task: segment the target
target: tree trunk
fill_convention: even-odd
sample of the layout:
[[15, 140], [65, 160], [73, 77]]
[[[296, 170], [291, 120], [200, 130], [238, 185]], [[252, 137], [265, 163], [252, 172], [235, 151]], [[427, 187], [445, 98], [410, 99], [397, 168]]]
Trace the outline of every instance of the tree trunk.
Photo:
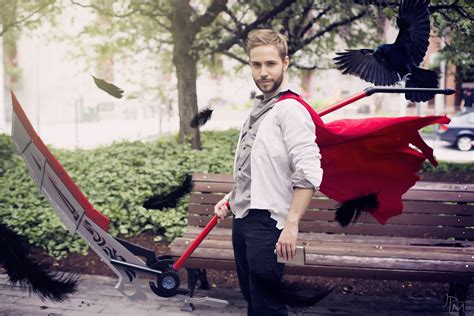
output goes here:
[[198, 57], [192, 48], [196, 35], [195, 30], [192, 29], [191, 21], [191, 8], [188, 2], [180, 0], [172, 2], [173, 11], [171, 16], [172, 26], [172, 35], [174, 43], [173, 56], [173, 62], [176, 68], [177, 78], [178, 100], [179, 114], [180, 122], [179, 139], [180, 143], [189, 142], [193, 149], [201, 149], [201, 142], [199, 129], [190, 128], [190, 122], [194, 116], [198, 113], [196, 86], [197, 76], [197, 61]]
[[175, 47], [174, 65], [175, 64], [177, 75], [178, 101], [180, 122], [179, 139], [180, 143], [183, 143], [187, 141], [191, 143], [193, 149], [201, 149], [200, 133], [199, 129], [191, 128], [190, 123], [192, 119], [198, 112], [196, 87], [197, 75], [197, 63], [196, 59], [185, 55], [187, 52], [177, 52]]

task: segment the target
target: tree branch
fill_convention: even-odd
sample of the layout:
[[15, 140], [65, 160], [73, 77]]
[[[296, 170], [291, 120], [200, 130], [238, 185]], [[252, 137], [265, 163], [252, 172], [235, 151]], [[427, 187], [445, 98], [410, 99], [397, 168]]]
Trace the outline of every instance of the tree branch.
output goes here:
[[277, 15], [283, 11], [289, 6], [295, 2], [292, 0], [284, 0], [279, 5], [275, 7], [271, 10], [258, 17], [255, 21], [248, 25], [242, 30], [226, 41], [222, 43], [213, 51], [216, 52], [222, 52], [226, 51], [236, 44], [242, 39], [246, 37], [248, 33], [258, 26], [265, 22], [272, 19]]
[[233, 59], [238, 61], [239, 62], [244, 65], [248, 65], [248, 60], [246, 60], [228, 51], [223, 51], [222, 54], [227, 56]]
[[307, 20], [312, 9], [314, 4], [314, 0], [311, 1], [306, 3], [308, 4], [305, 6], [304, 7], [302, 14], [301, 23], [300, 23], [296, 25], [294, 33], [296, 37], [300, 37], [301, 35], [305, 33], [301, 31], [304, 27], [304, 22], [307, 21]]
[[293, 50], [288, 54], [292, 55], [297, 51], [310, 43], [317, 38], [323, 35], [327, 32], [329, 32], [341, 26], [352, 23], [352, 22], [357, 20], [361, 18], [367, 14], [367, 13], [368, 12], [364, 11], [354, 16], [344, 20], [333, 23], [308, 38], [304, 39], [300, 42], [293, 46]]
[[[444, 16], [446, 14], [441, 13], [442, 10], [453, 10], [458, 12], [458, 14], [465, 18], [472, 20], [474, 19], [463, 7], [463, 6], [459, 4], [459, 0], [455, 0], [451, 3], [447, 4], [443, 4], [429, 5], [428, 8], [431, 13], [439, 12]], [[384, 8], [389, 6], [394, 7], [399, 7], [399, 2], [393, 2], [381, 0], [354, 0], [355, 3], [362, 5], [369, 5], [371, 4], [380, 7]], [[447, 20], [452, 21], [452, 19], [450, 18]]]
[[74, 1], [76, 0], [71, 0], [71, 3], [80, 7], [93, 9], [100, 13], [102, 15], [110, 17], [117, 17], [119, 18], [128, 17], [136, 13], [138, 11], [134, 9], [126, 13], [121, 14], [111, 13], [111, 11], [107, 10], [104, 9], [96, 5], [90, 4], [91, 5], [87, 5]]
[[[10, 21], [4, 24], [0, 32], [0, 36], [3, 36], [9, 29], [20, 25], [25, 22], [29, 21], [34, 15], [38, 14], [50, 5], [51, 5], [51, 2], [49, 2], [41, 6], [34, 11], [18, 20], [18, 19], [14, 21], [16, 14], [12, 13], [11, 16], [10, 14], [11, 19]], [[14, 12], [17, 10], [17, 1], [15, 1], [13, 13]], [[35, 21], [40, 20], [40, 16], [39, 18], [34, 20]]]
[[298, 69], [303, 70], [327, 70], [338, 69], [335, 67], [319, 67], [315, 65], [311, 66], [305, 66], [295, 63], [290, 63], [290, 67], [292, 66]]
[[298, 38], [303, 37], [310, 28], [311, 30], [311, 28], [317, 20], [318, 20], [324, 15], [331, 10], [331, 7], [326, 7], [328, 8], [323, 9], [317, 16], [312, 19], [311, 20], [302, 30], [300, 34], [298, 34]]
[[230, 33], [234, 33], [232, 32], [236, 31], [224, 23], [218, 23], [217, 25]]
[[232, 13], [230, 9], [226, 7], [227, 8], [223, 11], [229, 16], [236, 26], [236, 27], [238, 30], [242, 30], [244, 28], [244, 24], [239, 21], [236, 16]]
[[227, 0], [213, 0], [213, 1], [204, 14], [198, 17], [193, 23], [193, 29], [195, 29], [197, 34], [201, 28], [208, 26], [212, 23], [221, 12], [225, 10], [227, 4]]
[[80, 7], [93, 9], [102, 15], [110, 17], [120, 18], [129, 17], [133, 15], [138, 13], [144, 16], [150, 17], [161, 27], [168, 31], [171, 31], [171, 27], [167, 25], [160, 21], [157, 17], [167, 17], [167, 13], [159, 13], [155, 11], [151, 13], [143, 11], [140, 4], [128, 12], [122, 14], [118, 14], [110, 11], [111, 10], [106, 10], [96, 5], [91, 4], [89, 5], [85, 5], [74, 0], [71, 0], [71, 3]]

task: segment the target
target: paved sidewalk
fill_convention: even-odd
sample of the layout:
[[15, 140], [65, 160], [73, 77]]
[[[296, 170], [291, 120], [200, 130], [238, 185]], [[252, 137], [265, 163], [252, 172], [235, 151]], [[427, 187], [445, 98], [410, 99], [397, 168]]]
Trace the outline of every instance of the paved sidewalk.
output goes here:
[[[181, 312], [182, 298], [176, 297], [165, 299], [150, 294], [148, 301], [130, 302], [114, 289], [116, 280], [110, 277], [87, 275], [82, 275], [78, 293], [66, 302], [62, 303], [43, 302], [35, 296], [30, 296], [19, 288], [8, 285], [6, 275], [0, 274], [0, 315], [134, 315], [164, 315], [168, 316], [183, 315], [246, 315], [246, 304], [237, 289], [214, 289], [206, 291], [198, 290], [196, 297], [208, 296], [229, 301], [229, 306], [223, 309], [203, 306], [196, 306], [195, 312]], [[383, 316], [442, 316], [457, 315], [457, 312], [450, 311], [442, 299], [403, 298], [331, 294], [315, 306], [298, 310], [292, 310], [290, 315], [311, 315], [315, 316], [344, 315]], [[467, 303], [467, 316], [474, 316], [474, 294], [471, 289], [470, 298]]]

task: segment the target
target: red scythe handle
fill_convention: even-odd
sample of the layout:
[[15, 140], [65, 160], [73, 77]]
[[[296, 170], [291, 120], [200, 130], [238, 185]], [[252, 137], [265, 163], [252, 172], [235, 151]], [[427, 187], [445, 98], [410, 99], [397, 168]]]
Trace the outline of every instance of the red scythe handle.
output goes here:
[[334, 111], [358, 100], [376, 93], [398, 93], [417, 92], [421, 92], [437, 94], [451, 95], [455, 93], [455, 90], [444, 88], [446, 89], [432, 88], [406, 88], [384, 87], [369, 87], [364, 90], [354, 95], [340, 101], [319, 112], [318, 114], [320, 117], [330, 113]]
[[356, 101], [367, 96], [368, 96], [368, 92], [365, 90], [346, 98], [332, 105], [318, 113], [320, 117], [330, 113], [336, 110]]
[[[173, 264], [173, 269], [178, 270], [187, 259], [201, 243], [203, 240], [215, 226], [217, 224], [218, 220], [218, 216], [215, 214], [212, 218], [202, 231], [185, 251], [181, 257]], [[229, 202], [227, 202], [227, 207], [229, 207]]]
[[[382, 87], [370, 87], [354, 95], [340, 101], [319, 112], [318, 115], [323, 116], [365, 97], [369, 96], [375, 93], [395, 93], [418, 92], [427, 92], [435, 94], [442, 94], [449, 95], [455, 93], [455, 91], [451, 89], [422, 88], [404, 88]], [[177, 261], [173, 264], [173, 269], [178, 270], [186, 260], [201, 243], [218, 222], [218, 218], [215, 214], [210, 221]], [[227, 202], [227, 206], [229, 207], [229, 202]]]

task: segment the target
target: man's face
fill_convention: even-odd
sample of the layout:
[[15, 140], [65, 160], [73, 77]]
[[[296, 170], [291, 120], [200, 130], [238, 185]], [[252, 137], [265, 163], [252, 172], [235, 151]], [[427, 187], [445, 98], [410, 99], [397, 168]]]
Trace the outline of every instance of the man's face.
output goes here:
[[266, 95], [272, 94], [274, 92], [280, 87], [284, 77], [284, 71], [287, 69], [289, 61], [287, 56], [283, 61], [281, 58], [275, 45], [267, 45], [265, 46], [259, 46], [250, 50], [249, 57], [249, 62], [252, 72], [253, 79], [259, 89]]

